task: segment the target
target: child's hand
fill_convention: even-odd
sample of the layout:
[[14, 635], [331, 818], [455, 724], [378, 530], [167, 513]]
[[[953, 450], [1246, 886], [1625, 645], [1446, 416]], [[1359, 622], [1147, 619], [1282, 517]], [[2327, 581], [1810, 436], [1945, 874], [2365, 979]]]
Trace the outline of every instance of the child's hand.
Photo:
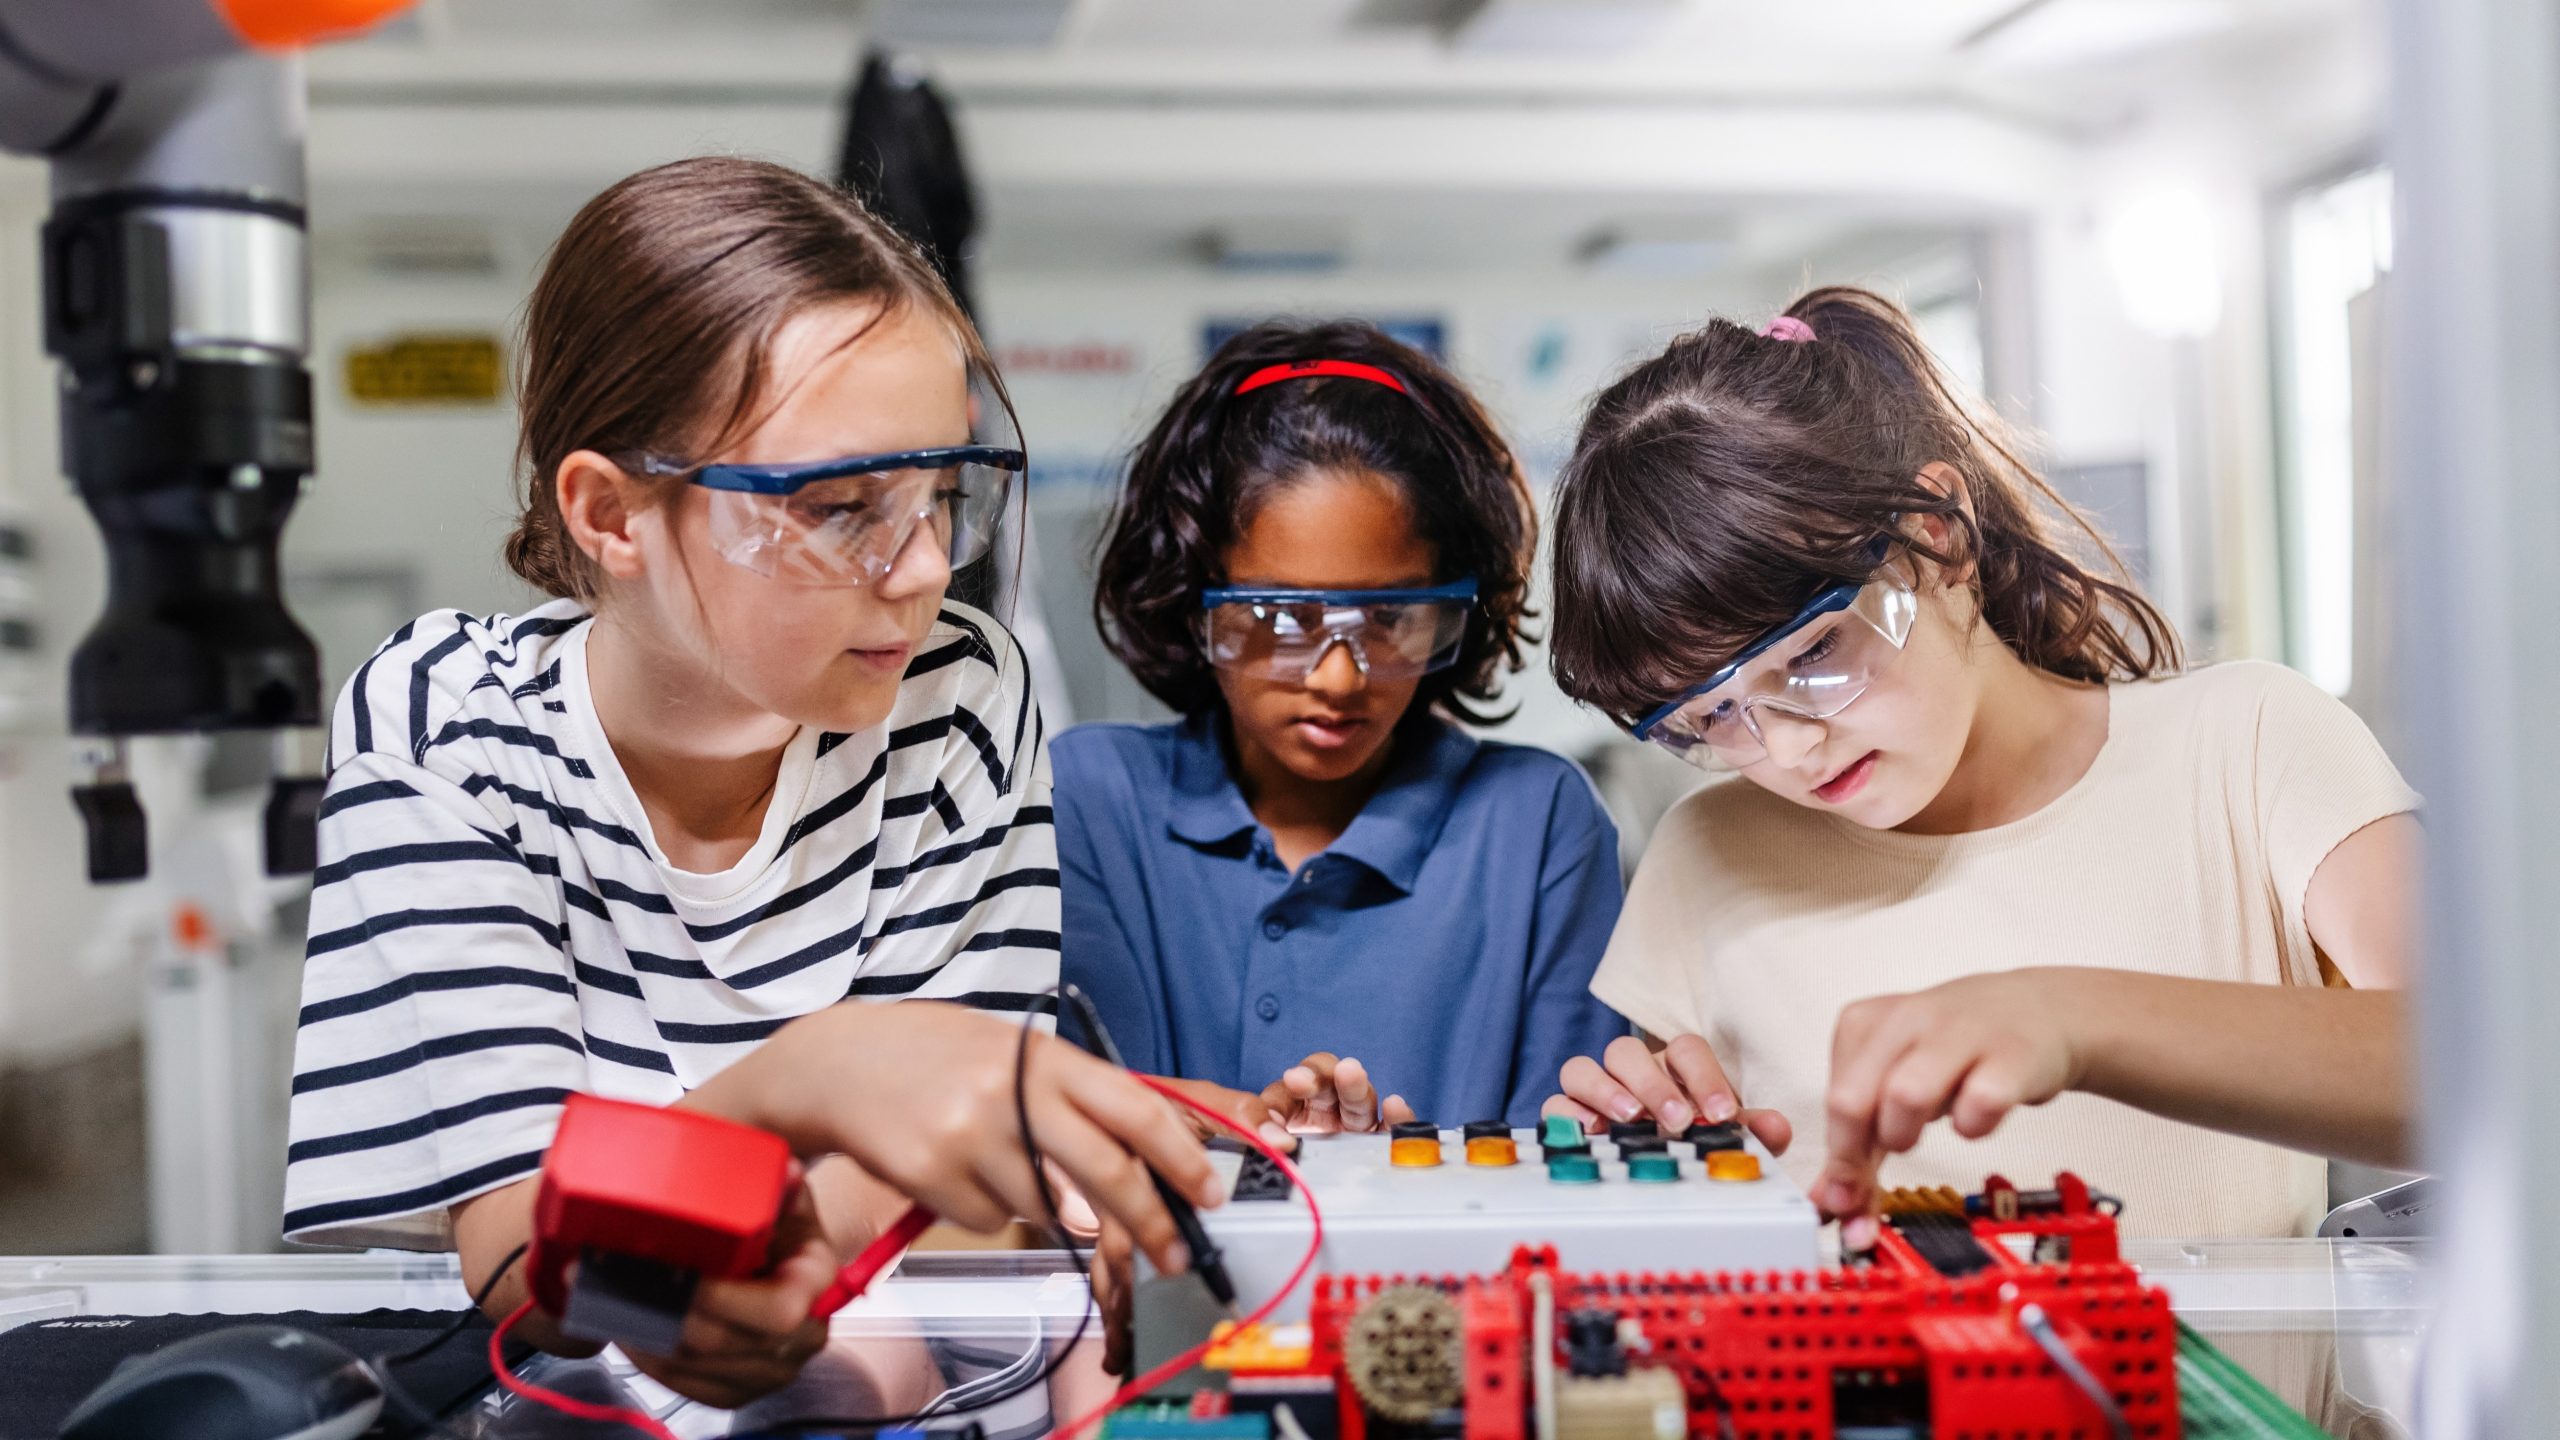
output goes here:
[[1566, 1062], [1559, 1077], [1564, 1093], [1548, 1098], [1542, 1113], [1569, 1115], [1587, 1129], [1600, 1127], [1605, 1120], [1626, 1122], [1649, 1116], [1674, 1135], [1701, 1119], [1713, 1124], [1739, 1118], [1773, 1155], [1784, 1153], [1792, 1139], [1792, 1124], [1775, 1110], [1745, 1109], [1708, 1043], [1697, 1035], [1680, 1035], [1657, 1050], [1638, 1037], [1624, 1036], [1610, 1043], [1601, 1061], [1579, 1056]]
[[1367, 1133], [1416, 1119], [1411, 1106], [1400, 1096], [1389, 1095], [1381, 1104], [1376, 1088], [1359, 1060], [1319, 1051], [1285, 1072], [1280, 1079], [1264, 1089], [1261, 1100], [1290, 1134]]
[[2068, 1023], [2072, 1009], [2053, 971], [2028, 970], [1966, 977], [1919, 993], [1866, 999], [1844, 1008], [1836, 1025], [1827, 1109], [1827, 1158], [1811, 1197], [1824, 1213], [1849, 1219], [1843, 1243], [1859, 1249], [1872, 1241], [1877, 1171], [1886, 1155], [1911, 1150], [1928, 1124], [1944, 1116], [1966, 1138], [1986, 1137], [2016, 1107], [2042, 1104], [2076, 1084], [2082, 1067]]
[[841, 1004], [791, 1022], [745, 1057], [698, 1088], [682, 1103], [773, 1130], [803, 1156], [845, 1152], [872, 1174], [954, 1224], [983, 1232], [1044, 1212], [1013, 1104], [1016, 1056], [1022, 1054], [1024, 1099], [1040, 1151], [1102, 1215], [1128, 1226], [1141, 1249], [1165, 1272], [1186, 1270], [1189, 1258], [1148, 1174], [1150, 1167], [1197, 1204], [1215, 1205], [1224, 1194], [1199, 1140], [1171, 1104], [1122, 1072], [1041, 1031], [1025, 1037], [1017, 1025], [947, 1004], [912, 1000], [894, 1005]]
[[791, 1196], [775, 1236], [769, 1272], [745, 1279], [705, 1279], [697, 1288], [675, 1352], [661, 1356], [626, 1350], [638, 1370], [680, 1395], [723, 1409], [734, 1409], [790, 1383], [827, 1342], [827, 1322], [810, 1319], [811, 1308], [844, 1262], [826, 1238], [811, 1192], [795, 1164]]

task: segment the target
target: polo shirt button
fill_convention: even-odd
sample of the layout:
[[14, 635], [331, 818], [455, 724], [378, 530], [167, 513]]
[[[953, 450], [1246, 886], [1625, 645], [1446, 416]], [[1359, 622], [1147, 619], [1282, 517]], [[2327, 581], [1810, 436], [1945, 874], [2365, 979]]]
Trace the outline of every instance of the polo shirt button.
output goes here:
[[1270, 994], [1263, 994], [1256, 1002], [1256, 1013], [1266, 1021], [1276, 1020], [1280, 1013], [1280, 1005], [1276, 997]]
[[1278, 940], [1284, 937], [1288, 929], [1287, 923], [1277, 918], [1270, 918], [1263, 923], [1262, 932], [1268, 939]]

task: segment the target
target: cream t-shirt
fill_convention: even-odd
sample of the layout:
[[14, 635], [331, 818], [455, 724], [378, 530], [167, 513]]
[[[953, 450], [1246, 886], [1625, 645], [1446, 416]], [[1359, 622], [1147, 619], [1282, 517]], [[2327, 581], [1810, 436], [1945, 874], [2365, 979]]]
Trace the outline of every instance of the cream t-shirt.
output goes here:
[[[1781, 1110], [1797, 1127], [1787, 1172], [1808, 1185], [1820, 1167], [1831, 1036], [1839, 1011], [1858, 998], [1921, 990], [1962, 976], [2034, 966], [2083, 965], [2216, 980], [2316, 985], [2324, 982], [2303, 912], [2311, 875], [2335, 845], [2368, 824], [2419, 805], [2366, 727], [2336, 699], [2279, 665], [2243, 661], [2109, 689], [2109, 735], [2083, 778], [2033, 816], [1989, 830], [1945, 837], [1873, 831], [1779, 798], [1740, 777], [1708, 786], [1669, 811], [1645, 853], [1592, 992], [1655, 1036], [1697, 1033], [1708, 1039], [1748, 1104]], [[1987, 1140], [1966, 1141], [1941, 1122], [1884, 1167], [1884, 1184], [1976, 1188], [1992, 1172], [2032, 1188], [2065, 1168], [2124, 1200], [2128, 1234], [2197, 1237], [2307, 1234], [2325, 1206], [2325, 1168], [2319, 1158], [2162, 1119], [2093, 1095], [2073, 1094], [2011, 1114]], [[2284, 1064], [2285, 1036], [2267, 1036], [2266, 1063]]]

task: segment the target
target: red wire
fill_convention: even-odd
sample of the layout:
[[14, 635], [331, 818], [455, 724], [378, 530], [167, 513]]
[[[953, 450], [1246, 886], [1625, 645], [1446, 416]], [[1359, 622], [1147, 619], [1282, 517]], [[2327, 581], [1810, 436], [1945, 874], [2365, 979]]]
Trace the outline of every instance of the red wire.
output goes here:
[[[536, 1305], [528, 1298], [494, 1329], [488, 1347], [492, 1373], [506, 1391], [574, 1418], [623, 1424], [636, 1428], [656, 1440], [680, 1440], [652, 1416], [638, 1410], [583, 1401], [518, 1378], [507, 1365], [503, 1351], [504, 1338]], [[1323, 1218], [1315, 1196], [1286, 1154], [1215, 1110], [1150, 1077], [1138, 1075], [1139, 1082], [1229, 1130], [1276, 1164], [1306, 1198], [1312, 1230], [1309, 1246], [1283, 1286], [1241, 1323], [1247, 1326], [1261, 1324], [1295, 1291], [1317, 1258], [1323, 1244]], [[813, 1308], [813, 1318], [827, 1317], [864, 1291], [881, 1270], [936, 1218], [924, 1206], [912, 1204], [897, 1223], [847, 1265]], [[1207, 1339], [1122, 1387], [1102, 1405], [1053, 1433], [1068, 1440], [1131, 1400], [1187, 1369], [1207, 1351], [1211, 1342]]]
[[[1232, 1132], [1280, 1167], [1306, 1199], [1312, 1230], [1309, 1246], [1283, 1286], [1241, 1322], [1242, 1326], [1257, 1325], [1266, 1320], [1301, 1283], [1322, 1249], [1324, 1231], [1321, 1211], [1314, 1194], [1287, 1156], [1256, 1134], [1213, 1109], [1146, 1075], [1133, 1075], [1143, 1084]], [[1212, 1341], [1206, 1339], [1152, 1370], [1124, 1384], [1101, 1405], [1051, 1433], [1059, 1440], [1069, 1440], [1138, 1396], [1191, 1367], [1208, 1349]]]
[[489, 1341], [488, 1358], [493, 1373], [499, 1384], [511, 1393], [574, 1418], [631, 1426], [656, 1440], [680, 1440], [669, 1429], [647, 1413], [627, 1407], [596, 1404], [571, 1397], [521, 1379], [513, 1374], [502, 1351], [505, 1339], [512, 1328], [536, 1307], [531, 1298], [522, 1303], [494, 1328]]
[[811, 1319], [829, 1318], [865, 1292], [880, 1271], [897, 1258], [937, 1217], [922, 1204], [911, 1204], [897, 1222], [850, 1261], [812, 1306]]

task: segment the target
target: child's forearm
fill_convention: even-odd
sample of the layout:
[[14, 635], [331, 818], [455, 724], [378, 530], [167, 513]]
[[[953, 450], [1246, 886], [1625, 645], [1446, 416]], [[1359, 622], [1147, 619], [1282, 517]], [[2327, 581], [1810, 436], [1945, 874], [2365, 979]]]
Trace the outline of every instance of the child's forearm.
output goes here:
[[2398, 993], [2190, 980], [2107, 970], [2059, 971], [2083, 1089], [2171, 1118], [2331, 1156], [2394, 1168], [2409, 1164], [2413, 1091], [2405, 997]]

